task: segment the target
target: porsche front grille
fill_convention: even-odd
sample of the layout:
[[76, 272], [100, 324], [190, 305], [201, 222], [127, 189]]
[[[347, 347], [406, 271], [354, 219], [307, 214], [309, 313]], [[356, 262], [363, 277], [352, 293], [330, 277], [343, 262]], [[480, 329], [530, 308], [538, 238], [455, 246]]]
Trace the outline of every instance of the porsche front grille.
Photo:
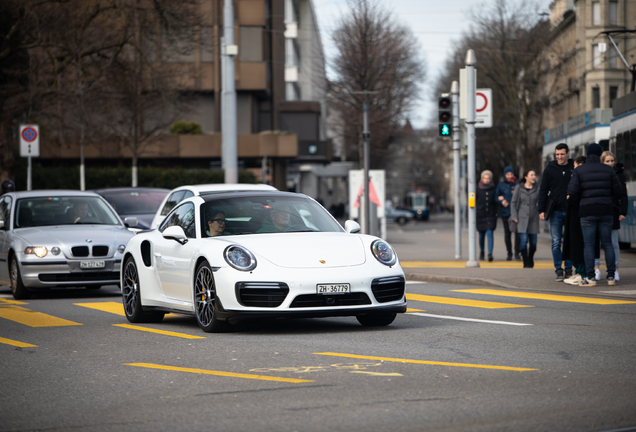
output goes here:
[[263, 307], [272, 308], [280, 306], [285, 299], [289, 292], [289, 288], [286, 283], [266, 282], [238, 282], [236, 285], [236, 297], [241, 305], [251, 307]]
[[351, 293], [349, 294], [328, 295], [318, 294], [310, 294], [300, 295], [295, 298], [289, 308], [316, 307], [350, 306], [365, 305], [372, 304], [366, 293]]
[[405, 282], [404, 278], [400, 276], [392, 277], [374, 279], [371, 286], [373, 294], [378, 302], [381, 303], [399, 300], [403, 298], [405, 291]]

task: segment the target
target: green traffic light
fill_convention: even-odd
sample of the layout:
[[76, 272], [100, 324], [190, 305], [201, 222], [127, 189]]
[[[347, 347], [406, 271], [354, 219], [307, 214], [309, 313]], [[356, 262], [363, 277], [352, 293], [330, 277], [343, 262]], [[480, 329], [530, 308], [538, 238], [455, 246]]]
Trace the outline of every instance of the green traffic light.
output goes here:
[[440, 125], [440, 135], [443, 136], [450, 136], [451, 133], [449, 125], [447, 125], [443, 124], [445, 125]]

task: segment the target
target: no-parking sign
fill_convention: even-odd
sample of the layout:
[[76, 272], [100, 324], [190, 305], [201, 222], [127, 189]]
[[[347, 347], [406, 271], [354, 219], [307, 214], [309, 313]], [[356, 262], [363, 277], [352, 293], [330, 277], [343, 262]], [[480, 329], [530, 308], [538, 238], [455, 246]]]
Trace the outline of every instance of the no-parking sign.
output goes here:
[[39, 157], [39, 125], [20, 125], [20, 153], [21, 157]]
[[492, 127], [492, 89], [476, 89], [476, 98], [475, 102], [476, 110], [476, 115], [475, 119], [477, 123], [475, 125], [476, 128], [488, 128]]

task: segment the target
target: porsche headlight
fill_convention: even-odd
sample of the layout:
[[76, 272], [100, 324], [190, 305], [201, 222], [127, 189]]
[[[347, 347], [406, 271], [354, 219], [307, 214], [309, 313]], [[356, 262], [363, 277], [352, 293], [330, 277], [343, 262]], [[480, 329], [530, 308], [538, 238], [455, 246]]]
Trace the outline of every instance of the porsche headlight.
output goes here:
[[45, 257], [48, 253], [47, 247], [39, 246], [36, 247], [30, 246], [25, 249], [25, 254], [33, 254], [40, 258], [41, 258]]
[[371, 249], [374, 256], [379, 262], [388, 266], [392, 266], [396, 264], [397, 260], [397, 256], [396, 254], [388, 243], [382, 240], [375, 240], [371, 245]]
[[243, 271], [250, 271], [254, 269], [257, 264], [256, 259], [252, 253], [244, 247], [237, 245], [230, 245], [225, 249], [224, 253], [224, 257], [227, 263], [232, 267], [238, 270]]

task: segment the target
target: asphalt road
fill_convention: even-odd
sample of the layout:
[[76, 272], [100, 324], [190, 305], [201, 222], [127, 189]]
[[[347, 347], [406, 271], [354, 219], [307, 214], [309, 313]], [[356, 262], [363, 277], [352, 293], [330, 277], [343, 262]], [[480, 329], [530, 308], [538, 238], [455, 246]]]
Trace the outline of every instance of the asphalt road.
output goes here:
[[203, 334], [192, 317], [167, 316], [161, 324], [130, 325], [122, 314], [121, 297], [115, 286], [96, 291], [63, 291], [23, 302], [14, 302], [7, 287], [0, 287], [0, 431], [363, 431], [605, 431], [636, 427], [636, 303], [592, 297], [551, 297], [538, 293], [518, 298], [503, 290], [422, 282], [407, 284], [410, 311], [388, 327], [376, 329], [361, 327], [354, 318], [337, 318], [254, 322], [227, 334]]

